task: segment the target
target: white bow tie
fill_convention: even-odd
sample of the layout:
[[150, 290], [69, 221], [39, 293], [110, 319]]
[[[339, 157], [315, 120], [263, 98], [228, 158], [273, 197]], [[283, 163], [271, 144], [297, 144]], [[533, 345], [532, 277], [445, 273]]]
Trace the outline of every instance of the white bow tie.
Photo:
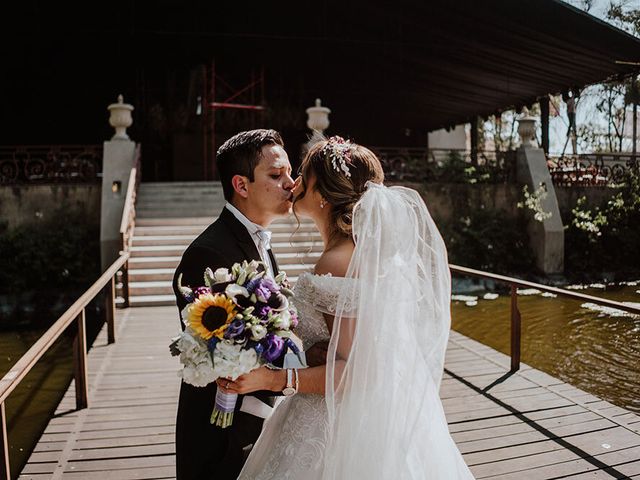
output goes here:
[[259, 238], [261, 243], [266, 250], [268, 250], [271, 248], [271, 244], [270, 246], [272, 232], [268, 230], [258, 230], [257, 229], [256, 234]]

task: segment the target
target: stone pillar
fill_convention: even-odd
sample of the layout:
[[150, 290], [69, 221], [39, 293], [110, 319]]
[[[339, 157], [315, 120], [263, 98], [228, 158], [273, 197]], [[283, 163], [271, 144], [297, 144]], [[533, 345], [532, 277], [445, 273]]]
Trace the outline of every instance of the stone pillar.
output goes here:
[[125, 129], [132, 124], [131, 112], [134, 106], [123, 103], [122, 95], [120, 95], [117, 103], [109, 105], [108, 109], [111, 113], [110, 120], [110, 125], [115, 128], [116, 132], [110, 141], [105, 141], [103, 151], [102, 191], [101, 196], [101, 225], [100, 232], [101, 254], [101, 266], [103, 271], [116, 260], [122, 247], [120, 233], [120, 228], [130, 173], [135, 161], [135, 143], [129, 139]]
[[551, 217], [542, 221], [535, 220], [531, 213], [528, 228], [530, 242], [536, 258], [536, 266], [546, 274], [562, 274], [564, 270], [564, 230], [555, 189], [548, 168], [544, 151], [535, 144], [535, 118], [530, 116], [525, 108], [522, 116], [519, 120], [518, 132], [521, 137], [522, 144], [517, 151], [517, 179], [520, 184], [528, 186], [529, 192], [534, 192], [542, 186], [546, 189], [547, 194], [541, 205], [544, 211], [551, 213]]

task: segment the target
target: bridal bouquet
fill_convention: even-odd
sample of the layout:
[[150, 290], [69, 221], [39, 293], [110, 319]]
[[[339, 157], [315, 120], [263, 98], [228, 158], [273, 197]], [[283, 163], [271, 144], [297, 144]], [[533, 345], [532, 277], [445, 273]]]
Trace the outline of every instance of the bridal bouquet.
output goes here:
[[[247, 262], [233, 264], [231, 270], [222, 267], [214, 272], [208, 267], [204, 273], [204, 286], [193, 288], [181, 284], [182, 277], [178, 277], [178, 288], [188, 303], [181, 315], [186, 328], [173, 342], [170, 347], [172, 354], [180, 357], [183, 368], [179, 374], [185, 382], [195, 386], [205, 386], [220, 377], [235, 379], [262, 365], [272, 364], [284, 356], [288, 347], [297, 355], [300, 351], [290, 337], [298, 322], [297, 313], [288, 300], [292, 295], [285, 273], [281, 272], [274, 280], [258, 270], [259, 263], [255, 261]], [[237, 395], [218, 390], [210, 423], [225, 428], [232, 424]]]

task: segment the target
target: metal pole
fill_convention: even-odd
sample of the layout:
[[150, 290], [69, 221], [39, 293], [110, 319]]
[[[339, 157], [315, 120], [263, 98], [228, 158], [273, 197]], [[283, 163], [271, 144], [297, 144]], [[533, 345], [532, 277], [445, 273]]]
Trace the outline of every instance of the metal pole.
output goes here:
[[473, 165], [478, 165], [478, 145], [479, 141], [478, 122], [478, 117], [475, 115], [471, 121], [471, 130], [470, 134], [471, 148], [471, 161]]
[[540, 99], [541, 119], [541, 137], [542, 147], [545, 154], [548, 155], [549, 151], [549, 99], [548, 95], [546, 95]]
[[105, 288], [105, 299], [106, 317], [108, 340], [109, 344], [115, 343], [115, 274]]
[[637, 153], [637, 105], [638, 95], [637, 80], [634, 75], [632, 78], [632, 87], [633, 109], [633, 118], [632, 151], [634, 158], [635, 162], [635, 157]]
[[511, 283], [511, 372], [515, 372], [519, 370], [520, 366], [521, 346], [521, 318], [517, 303], [517, 286]]
[[83, 308], [77, 318], [77, 333], [74, 342], [74, 359], [74, 371], [76, 398], [76, 408], [79, 410], [88, 407], [88, 387], [87, 364], [86, 337], [86, 330], [85, 309]]
[[7, 431], [7, 422], [5, 406], [5, 401], [0, 404], [0, 448], [3, 448], [0, 452], [0, 480], [11, 480], [9, 457], [9, 445]]

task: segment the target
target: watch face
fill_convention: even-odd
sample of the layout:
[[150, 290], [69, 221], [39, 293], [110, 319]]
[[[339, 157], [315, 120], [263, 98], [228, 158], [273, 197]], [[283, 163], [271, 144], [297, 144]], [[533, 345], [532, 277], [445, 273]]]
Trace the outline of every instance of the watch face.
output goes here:
[[290, 396], [295, 394], [296, 392], [296, 390], [292, 387], [286, 387], [282, 392], [283, 395], [286, 396]]

